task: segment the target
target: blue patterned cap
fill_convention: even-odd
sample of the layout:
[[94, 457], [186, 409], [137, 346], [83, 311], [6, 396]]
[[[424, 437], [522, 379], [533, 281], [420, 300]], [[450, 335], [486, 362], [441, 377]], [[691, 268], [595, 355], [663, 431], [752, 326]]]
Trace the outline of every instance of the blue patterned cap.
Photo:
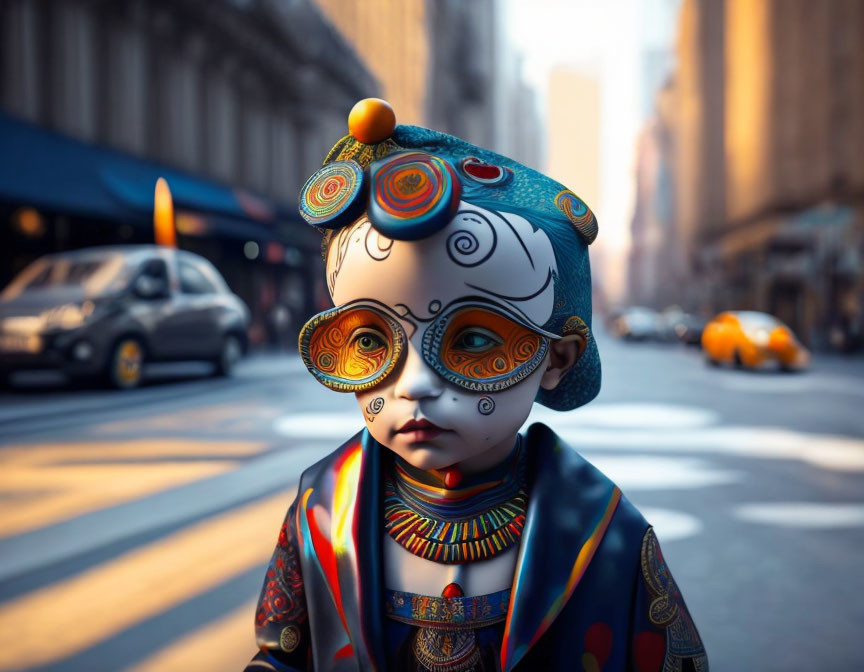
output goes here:
[[[588, 246], [597, 236], [597, 220], [584, 202], [558, 182], [520, 163], [447, 134], [417, 126], [399, 125], [387, 138], [375, 143], [363, 143], [349, 135], [339, 141], [325, 159], [324, 166], [338, 161], [354, 161], [370, 174], [369, 185], [361, 196], [373, 227], [379, 217], [388, 228], [384, 235], [407, 240], [429, 235], [447, 223], [439, 217], [430, 225], [431, 213], [439, 213], [449, 194], [461, 192], [461, 200], [487, 209], [519, 215], [547, 234], [553, 246], [558, 271], [554, 278], [555, 298], [553, 312], [543, 329], [563, 335], [579, 333], [587, 338], [587, 346], [579, 360], [554, 390], [539, 389], [536, 401], [549, 408], [564, 411], [576, 408], [592, 400], [600, 390], [601, 372], [599, 354], [591, 331], [591, 279]], [[380, 214], [382, 198], [385, 206], [399, 199], [386, 199], [386, 187], [375, 176], [392, 174], [391, 165], [405, 166], [405, 152], [428, 154], [447, 163], [447, 168], [430, 174], [430, 207], [419, 214], [413, 211], [403, 219], [403, 235], [394, 226], [393, 212], [387, 221]], [[326, 228], [338, 228], [341, 224], [335, 221]], [[459, 184], [448, 184], [451, 179], [458, 180]], [[428, 179], [425, 173], [418, 179]], [[368, 201], [375, 201], [374, 209]]]

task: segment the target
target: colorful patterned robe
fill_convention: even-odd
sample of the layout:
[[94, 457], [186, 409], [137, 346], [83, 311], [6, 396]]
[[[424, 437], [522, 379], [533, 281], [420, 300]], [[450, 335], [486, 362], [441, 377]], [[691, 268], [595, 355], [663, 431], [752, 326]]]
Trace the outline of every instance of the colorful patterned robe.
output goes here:
[[[704, 647], [651, 527], [614, 484], [542, 424], [534, 424], [525, 435], [531, 491], [500, 652], [500, 671], [528, 672], [534, 670], [600, 672], [703, 672], [709, 670]], [[247, 672], [269, 670], [369, 671], [386, 669], [383, 568], [382, 564], [381, 457], [386, 450], [365, 430], [302, 474], [297, 500], [289, 510], [267, 573], [256, 613], [256, 638], [261, 651], [246, 668]]]

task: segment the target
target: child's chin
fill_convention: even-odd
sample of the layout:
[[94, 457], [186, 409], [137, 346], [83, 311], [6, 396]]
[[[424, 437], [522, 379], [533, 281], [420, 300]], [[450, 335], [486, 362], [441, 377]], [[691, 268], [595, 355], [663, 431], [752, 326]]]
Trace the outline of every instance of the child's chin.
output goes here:
[[406, 446], [388, 446], [396, 453], [415, 468], [421, 469], [426, 471], [436, 469], [441, 469], [449, 466], [458, 461], [458, 457], [454, 459], [450, 452], [430, 443], [413, 443]]

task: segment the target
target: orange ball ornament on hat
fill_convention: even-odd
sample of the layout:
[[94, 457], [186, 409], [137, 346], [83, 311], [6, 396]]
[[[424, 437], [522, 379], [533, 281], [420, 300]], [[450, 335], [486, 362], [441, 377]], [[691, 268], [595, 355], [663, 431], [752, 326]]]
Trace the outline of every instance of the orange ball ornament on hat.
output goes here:
[[394, 110], [387, 101], [377, 98], [367, 98], [356, 103], [349, 114], [348, 121], [348, 127], [350, 135], [360, 142], [370, 144], [383, 141], [392, 135], [396, 126], [396, 119]]

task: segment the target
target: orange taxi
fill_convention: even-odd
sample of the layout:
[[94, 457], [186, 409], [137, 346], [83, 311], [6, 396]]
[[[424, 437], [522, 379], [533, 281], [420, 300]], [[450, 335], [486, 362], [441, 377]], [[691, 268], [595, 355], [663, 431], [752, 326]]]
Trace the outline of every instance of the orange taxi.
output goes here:
[[753, 368], [776, 365], [783, 369], [794, 370], [806, 368], [810, 362], [810, 353], [797, 339], [789, 328], [771, 315], [753, 311], [733, 311], [720, 313], [706, 325], [702, 337], [702, 345], [707, 361], [712, 364], [726, 363]]

